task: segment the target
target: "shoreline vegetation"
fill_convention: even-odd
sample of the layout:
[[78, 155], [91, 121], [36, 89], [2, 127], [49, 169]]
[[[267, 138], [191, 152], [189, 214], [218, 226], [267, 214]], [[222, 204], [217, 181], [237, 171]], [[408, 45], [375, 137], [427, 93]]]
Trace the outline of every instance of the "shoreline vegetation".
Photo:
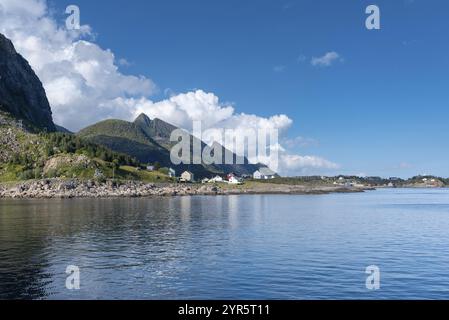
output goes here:
[[363, 192], [367, 190], [374, 190], [374, 188], [365, 187], [323, 186], [288, 185], [254, 182], [250, 182], [244, 185], [230, 185], [222, 183], [214, 184], [151, 183], [147, 183], [136, 181], [115, 181], [109, 180], [105, 182], [100, 182], [92, 180], [87, 180], [71, 179], [67, 180], [57, 179], [45, 179], [41, 180], [34, 180], [18, 183], [8, 183], [0, 184], [0, 199], [35, 199], [80, 198], [121, 198], [126, 197], [130, 198], [153, 197], [185, 196], [206, 195], [252, 195], [259, 194], [314, 195], [336, 193], [348, 193]]
[[[377, 178], [366, 178], [342, 176], [332, 177], [313, 177], [277, 178], [270, 180], [257, 180], [249, 179], [240, 184], [229, 184], [224, 182], [214, 183], [179, 183], [160, 172], [151, 172], [139, 171], [139, 179], [111, 179], [105, 178], [97, 179], [75, 178], [45, 178], [26, 180], [0, 181], [0, 199], [47, 199], [70, 198], [133, 198], [183, 196], [208, 195], [274, 195], [278, 194], [291, 195], [319, 195], [337, 193], [357, 193], [384, 188], [443, 188], [447, 187], [445, 180], [429, 177], [416, 177], [406, 180], [394, 178], [387, 179]], [[130, 167], [121, 167], [120, 171], [124, 168], [130, 172], [136, 170]]]
[[[146, 166], [128, 155], [118, 153], [92, 143], [73, 135], [65, 133], [43, 133], [35, 134], [28, 132], [16, 124], [14, 120], [0, 113], [0, 118], [3, 122], [0, 126], [0, 141], [3, 147], [0, 151], [0, 198], [99, 198], [206, 195], [274, 194], [320, 194], [361, 192], [378, 188], [392, 187], [397, 188], [441, 188], [449, 186], [449, 179], [430, 176], [418, 176], [408, 179], [372, 177], [342, 176], [329, 177], [321, 176], [293, 177], [276, 177], [275, 179], [263, 180], [244, 179], [243, 184], [211, 183], [202, 184], [198, 183], [184, 184], [177, 183], [175, 178], [169, 176], [169, 169], [156, 167], [149, 171]], [[222, 178], [225, 174], [219, 174]]]
[[310, 182], [302, 182], [297, 178], [295, 183], [291, 182], [292, 178], [280, 178], [273, 181], [261, 181], [249, 180], [240, 185], [235, 185], [224, 183], [203, 184], [197, 183], [151, 182], [147, 182], [132, 180], [101, 180], [65, 179], [55, 178], [53, 179], [45, 179], [9, 182], [0, 183], [0, 199], [59, 199], [82, 198], [135, 198], [156, 197], [189, 196], [205, 195], [214, 196], [239, 195], [321, 195], [339, 193], [358, 193], [385, 188], [442, 188], [446, 186], [433, 186], [421, 184], [405, 184], [400, 186], [382, 185], [373, 186], [358, 184], [346, 185]]
[[[0, 199], [41, 199], [64, 198], [112, 198], [155, 197], [209, 195], [274, 195], [278, 194], [293, 195], [319, 195], [337, 193], [356, 193], [385, 188], [444, 188], [448, 186], [445, 179], [440, 178], [419, 176], [406, 180], [395, 178], [384, 179], [375, 177], [367, 178], [343, 176], [331, 177], [306, 177], [284, 178], [280, 177], [269, 180], [257, 180], [249, 179], [240, 184], [230, 184], [225, 182], [211, 183], [180, 183], [161, 172], [148, 172], [141, 170], [137, 177], [129, 176], [135, 179], [109, 179], [103, 177], [99, 179], [73, 178], [44, 178], [28, 180], [22, 180], [0, 181]], [[134, 171], [137, 169], [130, 167], [120, 167], [120, 170]]]
[[[18, 125], [15, 120], [0, 112], [0, 143], [3, 147], [0, 151], [0, 198], [17, 198], [21, 199], [34, 198], [98, 198], [211, 195], [274, 194], [299, 195], [361, 192], [378, 188], [443, 188], [449, 186], [449, 179], [431, 176], [418, 176], [408, 179], [394, 178], [343, 176], [328, 177], [322, 176], [290, 177], [278, 177], [266, 180], [243, 179], [243, 184], [211, 183], [199, 183], [185, 184], [177, 183], [177, 178], [169, 177], [169, 168], [156, 166], [151, 170], [137, 160], [128, 155], [115, 152], [71, 134], [63, 133], [31, 133]], [[219, 176], [226, 176], [217, 172]]]

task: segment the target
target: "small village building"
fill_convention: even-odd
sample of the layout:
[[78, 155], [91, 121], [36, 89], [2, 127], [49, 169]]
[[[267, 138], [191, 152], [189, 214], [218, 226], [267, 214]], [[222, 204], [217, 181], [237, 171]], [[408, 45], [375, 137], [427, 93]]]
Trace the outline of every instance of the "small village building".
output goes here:
[[242, 181], [236, 177], [232, 176], [234, 177], [231, 177], [228, 181], [229, 184], [242, 184]]
[[271, 170], [268, 168], [262, 168], [253, 173], [253, 178], [256, 180], [268, 180], [276, 178], [276, 173]]
[[218, 176], [216, 176], [208, 181], [210, 182], [208, 183], [220, 183], [224, 181], [222, 177], [217, 175]]
[[226, 180], [229, 181], [232, 177], [236, 177], [238, 176], [234, 173], [229, 173], [228, 175], [227, 173]]
[[180, 181], [183, 182], [190, 182], [190, 183], [194, 182], [194, 174], [188, 171], [184, 171], [186, 172], [183, 172], [180, 178]]

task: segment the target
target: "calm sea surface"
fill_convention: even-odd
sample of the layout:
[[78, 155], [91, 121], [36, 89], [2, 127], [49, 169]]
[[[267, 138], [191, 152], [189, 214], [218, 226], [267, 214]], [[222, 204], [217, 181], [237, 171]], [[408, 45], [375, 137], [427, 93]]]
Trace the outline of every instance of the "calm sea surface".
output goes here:
[[[374, 191], [361, 194], [343, 194], [312, 196], [237, 196], [136, 199], [20, 200], [0, 200], [0, 299], [18, 298], [37, 299], [397, 299], [449, 299], [449, 190], [403, 190]], [[366, 266], [377, 265], [381, 272], [379, 291], [371, 291], [366, 288]], [[70, 265], [79, 266], [81, 289], [73, 291], [66, 289], [66, 268]]]

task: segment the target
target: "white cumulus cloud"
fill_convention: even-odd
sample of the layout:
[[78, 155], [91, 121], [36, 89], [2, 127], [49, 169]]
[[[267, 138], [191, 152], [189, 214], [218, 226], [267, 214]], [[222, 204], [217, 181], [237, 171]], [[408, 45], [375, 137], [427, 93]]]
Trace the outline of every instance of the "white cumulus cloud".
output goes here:
[[331, 66], [334, 62], [339, 61], [343, 60], [342, 59], [338, 53], [334, 51], [330, 52], [329, 52], [324, 55], [320, 57], [313, 57], [311, 61], [311, 64], [314, 66], [327, 67]]
[[288, 175], [306, 174], [310, 172], [317, 172], [320, 170], [335, 170], [341, 167], [337, 164], [320, 157], [314, 156], [308, 156], [294, 155], [285, 153], [280, 155], [280, 161], [279, 165], [281, 173]]

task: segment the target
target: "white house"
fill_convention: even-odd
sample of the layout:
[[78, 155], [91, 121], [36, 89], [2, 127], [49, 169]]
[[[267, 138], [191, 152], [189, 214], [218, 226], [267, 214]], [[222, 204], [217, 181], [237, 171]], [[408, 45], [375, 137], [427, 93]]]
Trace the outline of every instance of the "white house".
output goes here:
[[176, 171], [174, 169], [170, 168], [169, 169], [168, 173], [169, 177], [173, 178], [176, 177]]
[[268, 168], [262, 168], [253, 173], [253, 178], [256, 180], [268, 180], [276, 178], [276, 173], [271, 170]]
[[183, 182], [194, 182], [194, 174], [188, 171], [184, 171], [186, 172], [183, 172], [180, 178], [180, 181]]
[[209, 183], [219, 183], [223, 182], [223, 178], [222, 177], [217, 175], [217, 176], [209, 180]]
[[231, 184], [242, 184], [241, 179], [240, 181], [237, 177], [233, 176], [230, 179], [229, 177], [228, 183]]
[[147, 166], [146, 170], [147, 168], [147, 171], [151, 171], [151, 172], [155, 170], [155, 167], [153, 166]]
[[253, 175], [253, 179], [257, 180], [261, 180], [262, 178], [261, 172], [258, 170], [254, 172]]

